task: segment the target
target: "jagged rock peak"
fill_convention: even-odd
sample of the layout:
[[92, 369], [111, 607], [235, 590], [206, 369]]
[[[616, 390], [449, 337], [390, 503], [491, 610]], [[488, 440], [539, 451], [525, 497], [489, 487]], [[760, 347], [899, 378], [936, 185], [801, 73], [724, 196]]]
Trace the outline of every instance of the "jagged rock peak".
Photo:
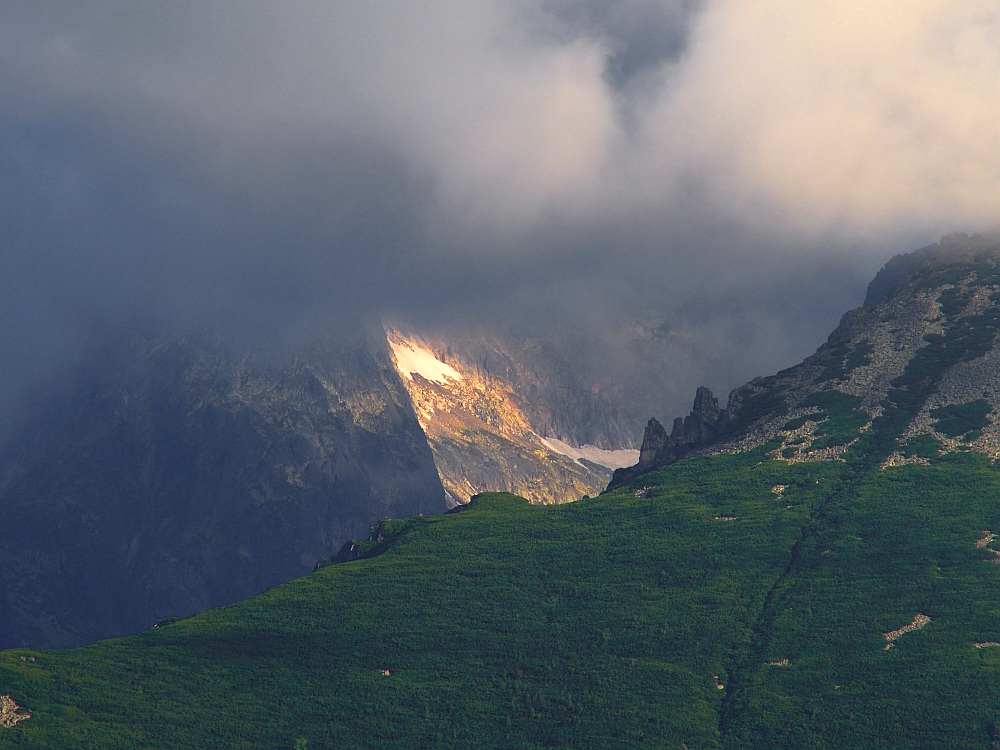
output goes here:
[[651, 465], [654, 461], [657, 454], [661, 452], [668, 442], [669, 437], [665, 429], [659, 421], [652, 416], [649, 420], [645, 429], [640, 451], [640, 455], [638, 465]]
[[722, 411], [708, 389], [699, 389], [691, 415], [675, 421], [671, 436], [652, 454], [653, 441], [644, 452], [645, 463], [616, 472], [610, 488], [684, 457], [703, 452], [741, 452], [772, 444], [769, 457], [787, 461], [861, 461], [882, 466], [931, 461], [951, 452], [979, 452], [1000, 461], [1000, 397], [995, 385], [1000, 367], [1000, 232], [987, 234], [946, 236], [938, 243], [892, 258], [872, 280], [864, 306], [847, 312], [826, 343], [804, 361], [771, 376], [757, 378], [734, 390]]
[[692, 450], [716, 439], [728, 424], [728, 413], [719, 407], [718, 400], [709, 388], [702, 386], [697, 389], [692, 411], [686, 418], [675, 418], [670, 436], [657, 419], [651, 417], [644, 432], [639, 461], [635, 466], [616, 470], [612, 479], [609, 489], [620, 485], [635, 476], [656, 467], [675, 461]]
[[720, 408], [717, 400], [709, 388], [702, 386], [697, 389], [692, 412], [683, 422], [681, 433], [674, 432], [671, 437], [680, 442], [687, 444], [703, 442], [717, 434], [719, 425], [723, 412]]

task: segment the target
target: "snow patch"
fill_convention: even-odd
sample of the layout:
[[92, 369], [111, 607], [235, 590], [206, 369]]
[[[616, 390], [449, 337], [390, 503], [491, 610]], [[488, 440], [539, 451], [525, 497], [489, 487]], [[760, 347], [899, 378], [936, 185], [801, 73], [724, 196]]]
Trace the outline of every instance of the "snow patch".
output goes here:
[[639, 458], [639, 451], [632, 449], [607, 450], [591, 445], [587, 445], [577, 448], [557, 439], [551, 438], [539, 438], [543, 445], [553, 452], [566, 456], [578, 461], [582, 459], [595, 463], [610, 469], [616, 469], [635, 465]]
[[459, 381], [464, 378], [459, 372], [449, 365], [439, 360], [429, 349], [408, 341], [396, 341], [389, 339], [397, 369], [406, 379], [413, 380], [413, 375], [419, 375], [429, 381], [444, 384], [449, 380]]

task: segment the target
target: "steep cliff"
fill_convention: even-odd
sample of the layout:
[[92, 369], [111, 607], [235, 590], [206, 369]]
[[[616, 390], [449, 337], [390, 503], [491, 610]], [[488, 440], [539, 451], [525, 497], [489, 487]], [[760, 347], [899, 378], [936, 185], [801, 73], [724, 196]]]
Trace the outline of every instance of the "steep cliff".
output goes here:
[[[590, 446], [585, 450], [539, 432], [531, 414], [518, 374], [525, 364], [495, 347], [489, 359], [494, 366], [483, 366], [483, 359], [472, 357], [462, 345], [469, 339], [436, 341], [390, 328], [387, 334], [396, 367], [408, 391], [434, 455], [435, 463], [452, 505], [467, 503], [472, 496], [484, 491], [507, 491], [519, 493], [536, 503], [546, 504], [572, 501], [589, 494], [597, 494], [606, 485], [613, 468], [633, 460], [634, 450], [609, 451]], [[484, 346], [482, 340], [475, 342], [481, 356]], [[505, 367], [494, 365], [502, 357]], [[534, 376], [543, 378], [545, 370]]]
[[230, 348], [209, 337], [128, 335], [127, 339], [111, 338], [71, 375], [72, 386], [60, 394], [46, 392], [9, 442], [1, 462], [0, 495], [8, 522], [0, 526], [0, 645], [25, 644], [62, 647], [143, 629], [159, 619], [239, 600], [306, 572], [350, 538], [362, 536], [377, 517], [442, 512], [446, 507], [431, 453], [381, 337], [369, 334], [280, 358]]

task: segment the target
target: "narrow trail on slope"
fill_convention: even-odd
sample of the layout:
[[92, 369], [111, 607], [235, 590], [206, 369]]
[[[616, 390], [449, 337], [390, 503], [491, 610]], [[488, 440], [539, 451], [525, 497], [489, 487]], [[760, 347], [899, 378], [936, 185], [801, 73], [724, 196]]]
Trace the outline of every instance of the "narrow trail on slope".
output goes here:
[[764, 598], [761, 609], [751, 630], [752, 638], [745, 657], [728, 670], [729, 678], [720, 710], [718, 728], [721, 737], [725, 737], [738, 709], [739, 699], [745, 687], [752, 683], [754, 677], [765, 665], [764, 657], [770, 642], [770, 634], [777, 612], [775, 601], [786, 582], [797, 568], [805, 545], [821, 523], [827, 509], [833, 504], [850, 496], [865, 473], [863, 466], [856, 467], [845, 477], [841, 486], [821, 501], [802, 525], [799, 539], [791, 546], [788, 559], [782, 571], [772, 584]]

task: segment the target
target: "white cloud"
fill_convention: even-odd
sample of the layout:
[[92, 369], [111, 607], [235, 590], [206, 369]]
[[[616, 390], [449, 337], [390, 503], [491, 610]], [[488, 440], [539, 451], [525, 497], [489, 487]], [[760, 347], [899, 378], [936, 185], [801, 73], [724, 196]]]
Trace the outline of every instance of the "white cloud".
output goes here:
[[750, 0], [716, 0], [698, 23], [684, 67], [647, 122], [653, 143], [669, 155], [664, 168], [706, 174], [732, 203], [779, 216], [785, 223], [815, 232], [836, 226], [875, 231], [908, 222], [921, 226], [989, 224], [996, 220], [1000, 187], [1000, 139], [996, 138], [1000, 107], [1000, 7], [988, 0], [885, 0], [878, 2], [818, 0], [809, 3]]

